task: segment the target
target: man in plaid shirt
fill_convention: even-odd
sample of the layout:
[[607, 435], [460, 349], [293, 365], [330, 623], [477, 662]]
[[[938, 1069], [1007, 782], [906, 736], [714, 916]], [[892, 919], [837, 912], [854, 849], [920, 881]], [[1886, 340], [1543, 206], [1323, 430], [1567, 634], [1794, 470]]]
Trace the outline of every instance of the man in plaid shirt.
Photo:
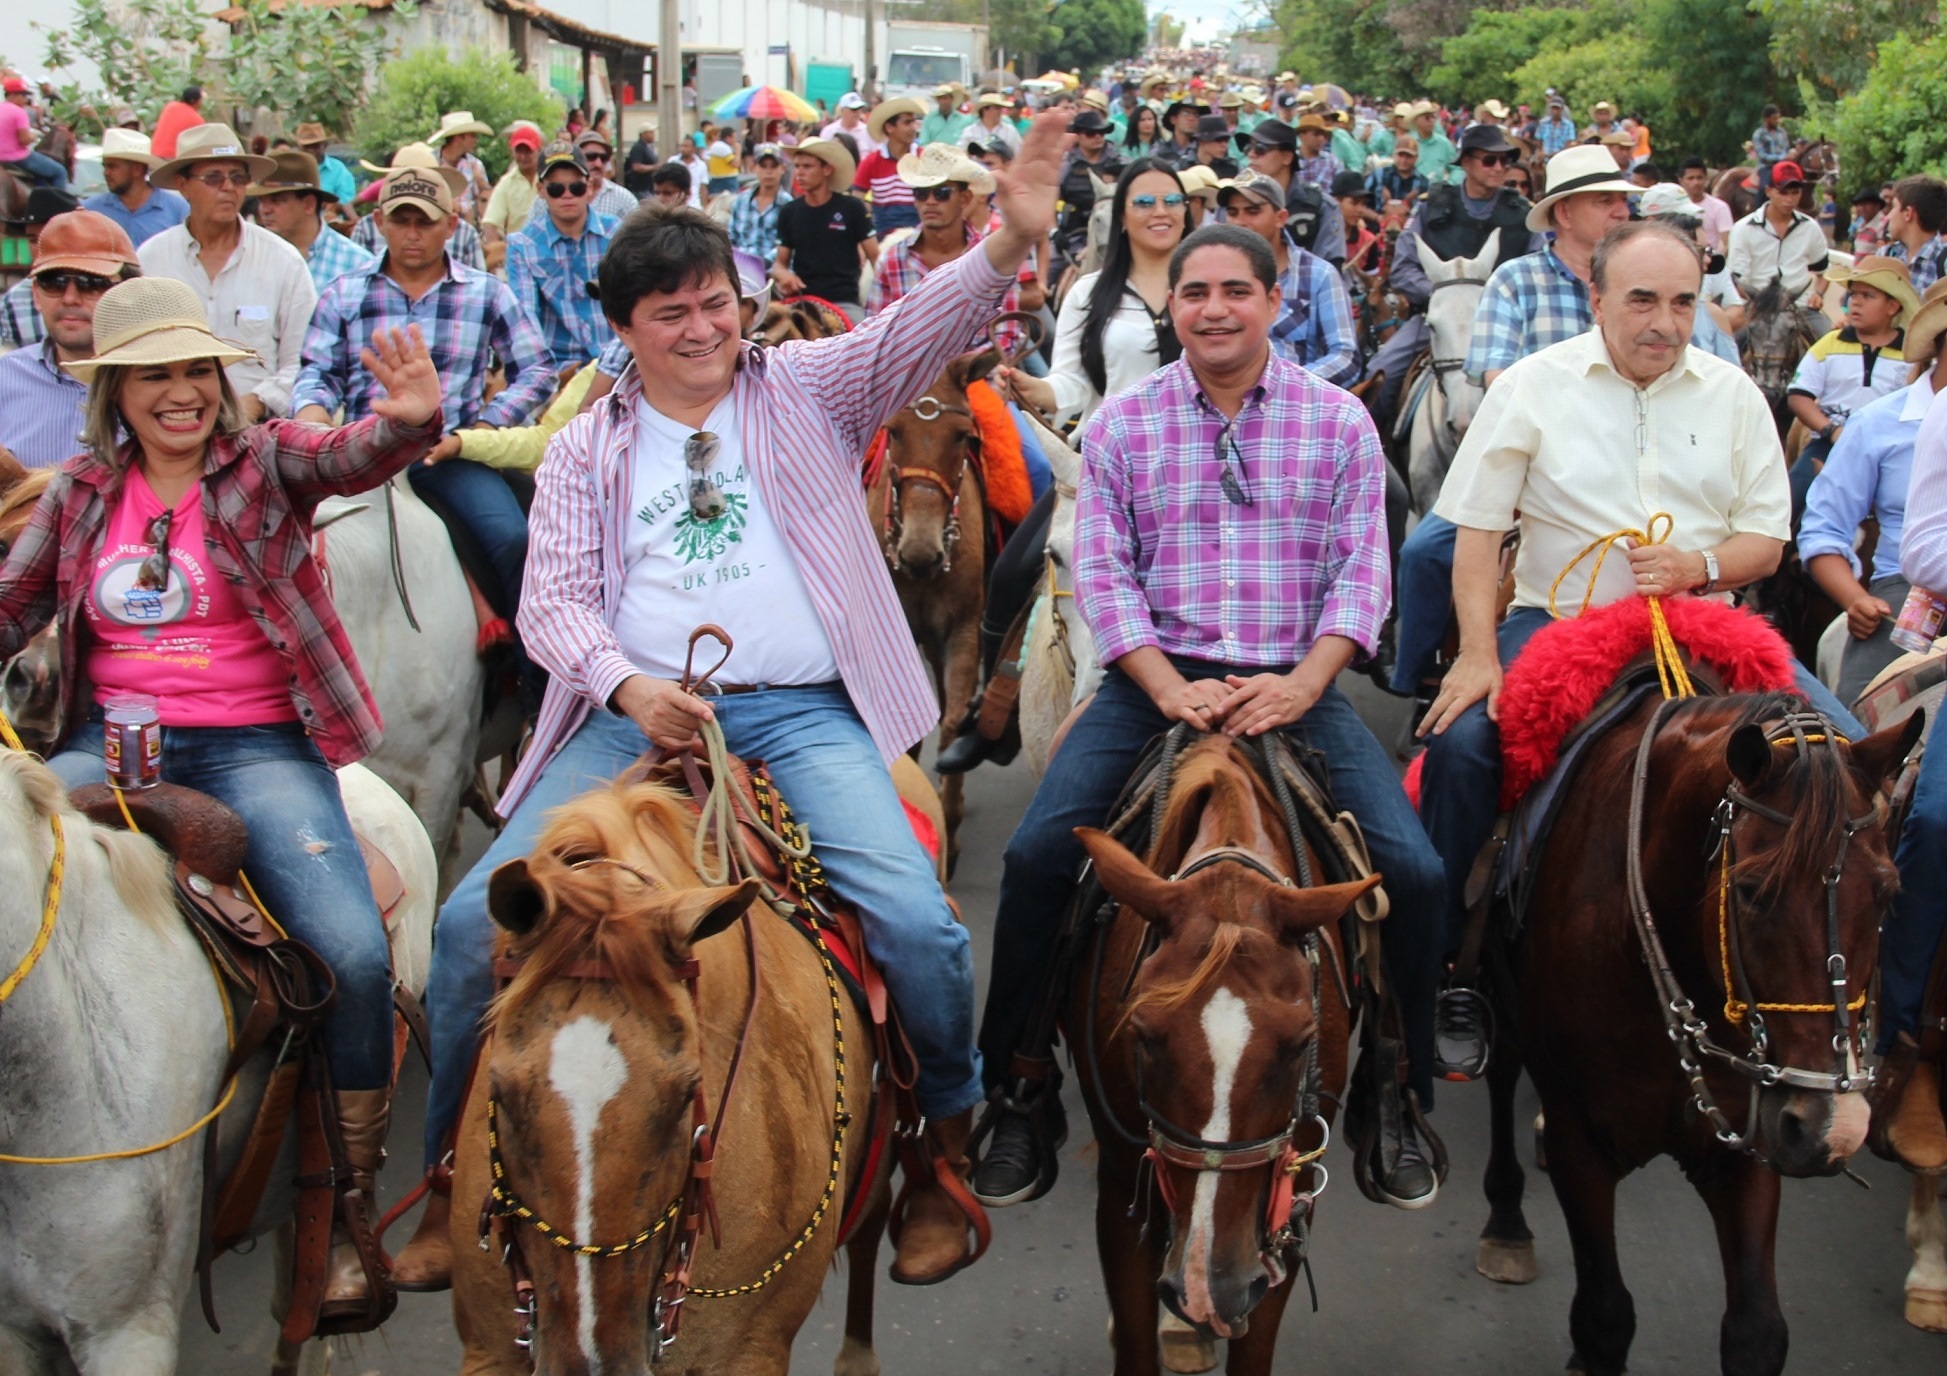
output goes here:
[[1914, 175], [1894, 183], [1886, 222], [1891, 243], [1885, 255], [1907, 265], [1914, 292], [1922, 294], [1941, 277], [1947, 256], [1947, 183], [1934, 176]]
[[[1391, 901], [1385, 956], [1406, 1027], [1413, 1092], [1430, 1104], [1442, 868], [1399, 785], [1388, 755], [1334, 684], [1340, 670], [1375, 647], [1389, 600], [1383, 449], [1363, 405], [1276, 354], [1269, 333], [1283, 307], [1274, 255], [1262, 237], [1237, 224], [1201, 227], [1172, 254], [1170, 312], [1184, 355], [1103, 404], [1081, 432], [1082, 466], [1076, 533], [1076, 596], [1107, 671], [1102, 687], [1070, 729], [1007, 847], [981, 1043], [994, 1129], [974, 1178], [975, 1194], [991, 1206], [1033, 1198], [1053, 1184], [1062, 1123], [1056, 1079], [1024, 1080], [1010, 1067], [1051, 1061], [1047, 1047], [1023, 1044], [1085, 852], [1075, 828], [1102, 826], [1149, 741], [1177, 723], [1243, 737], [1283, 730], [1298, 748], [1321, 751], [1335, 798], [1358, 818]], [[1390, 1201], [1407, 1209], [1431, 1203], [1438, 1184], [1408, 1113], [1381, 1111], [1372, 1175]]]
[[373, 254], [324, 224], [321, 209], [324, 202], [332, 198], [319, 185], [318, 164], [309, 154], [288, 149], [275, 155], [276, 169], [260, 183], [248, 188], [248, 194], [257, 198], [259, 223], [292, 245], [303, 257], [319, 295], [345, 274], [373, 264]]
[[1300, 151], [1294, 165], [1294, 180], [1329, 193], [1336, 176], [1345, 169], [1339, 158], [1328, 149], [1331, 128], [1321, 115], [1307, 114], [1300, 118], [1297, 129]]
[[728, 227], [733, 247], [754, 254], [768, 265], [774, 260], [778, 244], [778, 212], [795, 198], [780, 187], [784, 168], [782, 150], [776, 143], [762, 143], [754, 149], [756, 183], [735, 196], [731, 204]]
[[582, 154], [567, 143], [555, 143], [543, 153], [539, 186], [547, 213], [531, 217], [525, 227], [508, 240], [507, 279], [523, 309], [540, 325], [557, 368], [565, 371], [596, 359], [613, 334], [598, 303], [588, 290], [619, 221], [590, 209], [591, 180]]
[[1220, 203], [1230, 221], [1258, 233], [1272, 248], [1277, 260], [1282, 308], [1269, 333], [1273, 350], [1325, 381], [1348, 387], [1360, 374], [1360, 359], [1350, 303], [1341, 277], [1327, 262], [1299, 246], [1284, 227], [1288, 217], [1282, 191], [1271, 178], [1255, 172], [1245, 172], [1220, 191]]
[[[882, 250], [865, 305], [868, 317], [882, 313], [915, 290], [928, 272], [963, 255], [984, 237], [967, 222], [977, 202], [984, 211], [995, 184], [992, 174], [951, 144], [935, 144], [899, 160], [900, 178], [912, 188], [921, 223], [918, 235]], [[1009, 320], [992, 331], [992, 341], [1005, 354], [1010, 354], [1023, 334], [1019, 324]], [[1019, 310], [1018, 287], [1010, 287], [999, 306], [1001, 312]], [[990, 338], [985, 320], [978, 325], [967, 347], [980, 347]]]

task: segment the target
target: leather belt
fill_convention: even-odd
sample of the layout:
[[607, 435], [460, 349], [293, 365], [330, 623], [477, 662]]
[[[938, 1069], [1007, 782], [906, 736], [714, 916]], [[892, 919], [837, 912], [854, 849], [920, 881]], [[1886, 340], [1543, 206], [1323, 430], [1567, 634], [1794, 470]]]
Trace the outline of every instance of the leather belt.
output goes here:
[[724, 696], [745, 694], [761, 690], [769, 685], [745, 685], [720, 683], [714, 680], [709, 680], [693, 688], [692, 691], [701, 696]]

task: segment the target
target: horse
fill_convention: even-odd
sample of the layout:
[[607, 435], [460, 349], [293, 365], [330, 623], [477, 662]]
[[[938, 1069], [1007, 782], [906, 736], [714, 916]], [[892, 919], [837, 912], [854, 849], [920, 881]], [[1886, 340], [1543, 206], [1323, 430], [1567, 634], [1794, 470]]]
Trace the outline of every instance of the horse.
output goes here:
[[1317, 872], [1317, 856], [1295, 854], [1278, 804], [1241, 744], [1218, 735], [1193, 737], [1177, 758], [1169, 796], [1147, 864], [1102, 831], [1080, 830], [1096, 879], [1120, 909], [1097, 933], [1072, 996], [1067, 1024], [1083, 1045], [1076, 1058], [1098, 1147], [1096, 1235], [1110, 1305], [1117, 1376], [1148, 1376], [1159, 1371], [1158, 1298], [1194, 1331], [1191, 1346], [1229, 1339], [1228, 1370], [1235, 1376], [1267, 1374], [1322, 1177], [1314, 1173], [1347, 1083], [1353, 1011], [1346, 957], [1333, 924], [1377, 879], [1314, 887], [1293, 880]]
[[1029, 413], [1025, 413], [1053, 470], [1056, 498], [1045, 541], [1046, 577], [1034, 604], [1024, 645], [1018, 707], [1023, 751], [1035, 776], [1044, 773], [1065, 723], [1098, 688], [1103, 674], [1091, 631], [1075, 605], [1073, 585], [1076, 497], [1082, 462], [1078, 452]]
[[1746, 322], [1737, 337], [1744, 369], [1766, 396], [1782, 436], [1791, 419], [1786, 407], [1786, 396], [1792, 378], [1805, 351], [1827, 330], [1823, 317], [1799, 308], [1786, 290], [1782, 278], [1775, 278], [1750, 294]]
[[1492, 231], [1478, 254], [1470, 258], [1444, 260], [1416, 239], [1422, 267], [1432, 285], [1426, 312], [1429, 346], [1427, 376], [1403, 390], [1401, 412], [1394, 431], [1397, 442], [1402, 422], [1406, 426], [1405, 469], [1415, 511], [1431, 511], [1447, 471], [1486, 391], [1465, 373], [1465, 362], [1472, 336], [1475, 310], [1498, 256], [1501, 230]]
[[851, 324], [840, 311], [819, 299], [810, 297], [795, 297], [770, 301], [749, 336], [757, 342], [774, 347], [791, 340], [816, 340], [848, 332]]
[[[1489, 1280], [1525, 1284], [1537, 1276], [1533, 1242], [1521, 1210], [1523, 1172], [1515, 1157], [1514, 1089], [1524, 1067], [1540, 1092], [1547, 1169], [1574, 1248], [1578, 1284], [1569, 1315], [1574, 1370], [1600, 1376], [1623, 1372], [1637, 1318], [1616, 1257], [1615, 1194], [1622, 1177], [1662, 1154], [1675, 1157], [1715, 1220], [1728, 1295], [1719, 1355], [1726, 1376], [1782, 1371], [1788, 1335], [1776, 1293], [1774, 1251], [1781, 1178], [1838, 1174], [1864, 1140], [1867, 1124], [1858, 1017], [1876, 964], [1878, 916], [1898, 883], [1877, 800], [1912, 745], [1917, 721], [1848, 744], [1793, 696], [1744, 695], [1645, 702], [1586, 747], [1533, 869], [1518, 935], [1496, 923], [1483, 959], [1498, 1029], [1489, 1066], [1493, 1143], [1483, 1182], [1490, 1209], [1475, 1265]], [[1630, 780], [1626, 812], [1615, 795]]]
[[[519, 969], [494, 1003], [453, 1169], [456, 1201], [487, 1200], [499, 1242], [491, 1255], [474, 1246], [481, 1211], [455, 1203], [454, 1306], [468, 1374], [648, 1370], [680, 1314], [679, 1369], [781, 1374], [839, 1245], [840, 1215], [870, 1151], [867, 1124], [874, 1061], [867, 1029], [816, 949], [759, 902], [757, 882], [707, 886], [693, 862], [697, 824], [687, 797], [656, 783], [614, 784], [558, 809], [530, 857], [503, 865], [490, 884], [489, 909], [502, 930], [502, 969]], [[706, 1219], [716, 1246], [696, 1245], [694, 1283], [680, 1307], [666, 1309], [659, 1279], [676, 1258], [674, 1199], [684, 1197], [698, 1140], [715, 1152], [711, 1192], [726, 1207]], [[848, 1244], [850, 1291], [838, 1376], [871, 1376], [879, 1370], [871, 1335], [873, 1272], [884, 1212], [880, 1197]]]
[[[39, 961], [23, 960], [0, 1022], [0, 1063], [9, 1067], [0, 1143], [9, 1154], [37, 1158], [131, 1152], [170, 1140], [217, 1105], [228, 1048], [222, 990], [196, 937], [178, 915], [168, 858], [149, 837], [95, 824], [70, 807], [59, 778], [29, 754], [0, 747], [0, 948], [32, 953], [58, 877], [58, 900]], [[133, 1157], [60, 1164], [0, 1163], [7, 1208], [0, 1218], [0, 1367], [10, 1371], [100, 1370], [163, 1376], [176, 1370], [181, 1316], [195, 1258], [205, 1184], [199, 1132], [178, 1143]], [[382, 825], [408, 892], [389, 920], [395, 973], [416, 990], [430, 960], [435, 868], [429, 847], [411, 811], [394, 794]], [[254, 1125], [274, 1057], [268, 1050], [245, 1066], [215, 1127], [221, 1172], [229, 1173]], [[288, 1137], [250, 1230], [254, 1237], [289, 1223], [296, 1200], [294, 1138]], [[361, 770], [340, 783], [368, 819], [386, 786]], [[276, 1370], [288, 1372], [324, 1351], [280, 1342]]]

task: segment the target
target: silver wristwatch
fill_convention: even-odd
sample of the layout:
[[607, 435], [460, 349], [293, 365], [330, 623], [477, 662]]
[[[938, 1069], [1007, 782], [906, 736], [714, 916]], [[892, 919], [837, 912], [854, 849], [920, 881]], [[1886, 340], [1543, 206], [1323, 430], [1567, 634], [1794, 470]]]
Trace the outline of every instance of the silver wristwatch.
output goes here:
[[1705, 566], [1705, 583], [1695, 592], [1698, 597], [1708, 597], [1716, 591], [1720, 577], [1720, 565], [1713, 549], [1704, 549], [1701, 553]]

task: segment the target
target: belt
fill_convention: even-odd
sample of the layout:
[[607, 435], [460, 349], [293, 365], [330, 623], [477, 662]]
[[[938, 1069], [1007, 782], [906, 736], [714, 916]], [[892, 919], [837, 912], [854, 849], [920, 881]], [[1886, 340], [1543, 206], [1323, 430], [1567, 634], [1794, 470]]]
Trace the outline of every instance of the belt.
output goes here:
[[761, 690], [768, 685], [723, 684], [712, 679], [691, 690], [700, 696], [725, 696], [745, 694]]

